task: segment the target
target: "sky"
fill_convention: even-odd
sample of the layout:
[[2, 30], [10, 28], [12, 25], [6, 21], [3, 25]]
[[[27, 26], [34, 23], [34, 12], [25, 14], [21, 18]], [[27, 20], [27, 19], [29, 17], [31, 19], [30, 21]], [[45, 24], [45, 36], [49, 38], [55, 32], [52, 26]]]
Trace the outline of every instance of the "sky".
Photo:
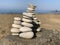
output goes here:
[[33, 4], [37, 6], [36, 9], [36, 11], [42, 10], [40, 11], [45, 10], [60, 10], [60, 0], [0, 0], [0, 10], [18, 10], [16, 11], [21, 10], [25, 11], [28, 6], [28, 4], [32, 3]]

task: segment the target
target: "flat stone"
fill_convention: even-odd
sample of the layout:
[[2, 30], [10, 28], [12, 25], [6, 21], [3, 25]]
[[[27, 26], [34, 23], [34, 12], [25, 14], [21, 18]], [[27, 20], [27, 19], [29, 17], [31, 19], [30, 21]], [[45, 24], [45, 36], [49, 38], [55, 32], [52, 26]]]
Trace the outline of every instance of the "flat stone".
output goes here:
[[24, 18], [22, 18], [22, 21], [26, 22], [30, 22], [31, 24], [32, 20]]
[[18, 21], [14, 20], [14, 24], [21, 24], [21, 21]]
[[13, 24], [12, 23], [12, 27], [15, 28], [21, 28], [21, 25]]
[[20, 32], [18, 28], [11, 28], [11, 32]]
[[23, 12], [23, 15], [30, 17], [32, 17], [34, 13], [31, 13]]
[[20, 30], [20, 32], [27, 32], [32, 31], [32, 29], [28, 27], [22, 27], [18, 30]]
[[19, 35], [19, 33], [17, 32], [12, 32], [11, 35]]
[[20, 37], [28, 39], [33, 38], [34, 34], [34, 33], [30, 31], [31, 32], [24, 32], [19, 34], [19, 38]]
[[23, 18], [30, 19], [30, 17], [23, 15]]
[[13, 19], [18, 21], [22, 19], [19, 17], [13, 17], [15, 18]]
[[29, 27], [33, 27], [33, 24], [25, 22], [20, 23], [24, 26]]

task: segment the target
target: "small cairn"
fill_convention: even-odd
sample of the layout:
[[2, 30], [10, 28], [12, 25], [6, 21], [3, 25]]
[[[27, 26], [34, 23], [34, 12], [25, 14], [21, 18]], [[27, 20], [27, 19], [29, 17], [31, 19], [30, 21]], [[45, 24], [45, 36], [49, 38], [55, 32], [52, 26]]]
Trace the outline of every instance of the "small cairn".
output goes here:
[[21, 22], [21, 18], [17, 17], [14, 17], [14, 24], [12, 24], [12, 28], [11, 29], [12, 35], [19, 35], [20, 30], [19, 32], [19, 30], [21, 26], [20, 24]]
[[31, 4], [28, 6], [28, 7], [26, 12], [23, 12], [23, 18], [19, 18], [15, 17], [14, 19], [15, 20], [13, 25], [12, 23], [12, 27], [14, 28], [11, 29], [12, 35], [19, 35], [19, 37], [26, 38], [30, 39], [31, 38], [35, 37], [37, 32], [39, 32], [41, 30], [40, 26], [41, 22], [37, 19], [34, 12], [36, 7], [37, 6], [35, 6]]

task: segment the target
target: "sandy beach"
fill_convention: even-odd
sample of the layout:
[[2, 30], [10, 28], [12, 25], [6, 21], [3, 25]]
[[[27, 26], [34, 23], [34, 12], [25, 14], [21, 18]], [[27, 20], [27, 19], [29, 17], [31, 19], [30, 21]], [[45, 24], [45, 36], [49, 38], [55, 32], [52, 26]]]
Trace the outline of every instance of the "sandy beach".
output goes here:
[[[47, 29], [55, 29], [59, 31], [60, 29], [60, 14], [36, 14], [36, 15], [39, 21], [40, 19], [41, 23], [41, 27]], [[4, 38], [5, 36], [10, 34], [11, 33], [10, 30], [12, 26], [11, 26], [13, 22], [13, 18], [17, 16], [19, 17], [23, 17], [22, 16], [21, 14], [0, 14], [0, 39]]]

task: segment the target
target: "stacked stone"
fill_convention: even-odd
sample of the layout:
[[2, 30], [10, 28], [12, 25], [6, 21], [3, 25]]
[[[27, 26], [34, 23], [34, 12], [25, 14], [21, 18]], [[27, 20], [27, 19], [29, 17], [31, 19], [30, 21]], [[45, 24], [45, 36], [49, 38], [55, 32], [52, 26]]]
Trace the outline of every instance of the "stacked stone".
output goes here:
[[23, 16], [21, 24], [23, 26], [19, 29], [21, 33], [20, 32], [19, 37], [28, 38], [33, 38], [35, 36], [35, 32], [38, 31], [40, 31], [40, 23], [37, 19], [34, 13], [36, 6], [35, 6], [31, 4], [30, 4], [26, 12], [23, 12]]
[[12, 24], [12, 28], [11, 29], [12, 35], [19, 35], [20, 30], [19, 32], [19, 30], [21, 26], [20, 23], [21, 25], [21, 18], [17, 17], [14, 17], [14, 24]]
[[36, 7], [37, 6], [35, 6], [31, 4], [30, 3], [29, 7], [28, 7], [26, 12], [23, 12], [23, 18], [15, 17], [14, 18], [14, 24], [12, 24], [12, 30], [11, 28], [12, 35], [19, 35], [19, 37], [26, 38], [32, 38], [36, 36], [36, 32], [39, 32], [41, 28], [40, 27], [41, 22], [37, 19], [34, 12]]

